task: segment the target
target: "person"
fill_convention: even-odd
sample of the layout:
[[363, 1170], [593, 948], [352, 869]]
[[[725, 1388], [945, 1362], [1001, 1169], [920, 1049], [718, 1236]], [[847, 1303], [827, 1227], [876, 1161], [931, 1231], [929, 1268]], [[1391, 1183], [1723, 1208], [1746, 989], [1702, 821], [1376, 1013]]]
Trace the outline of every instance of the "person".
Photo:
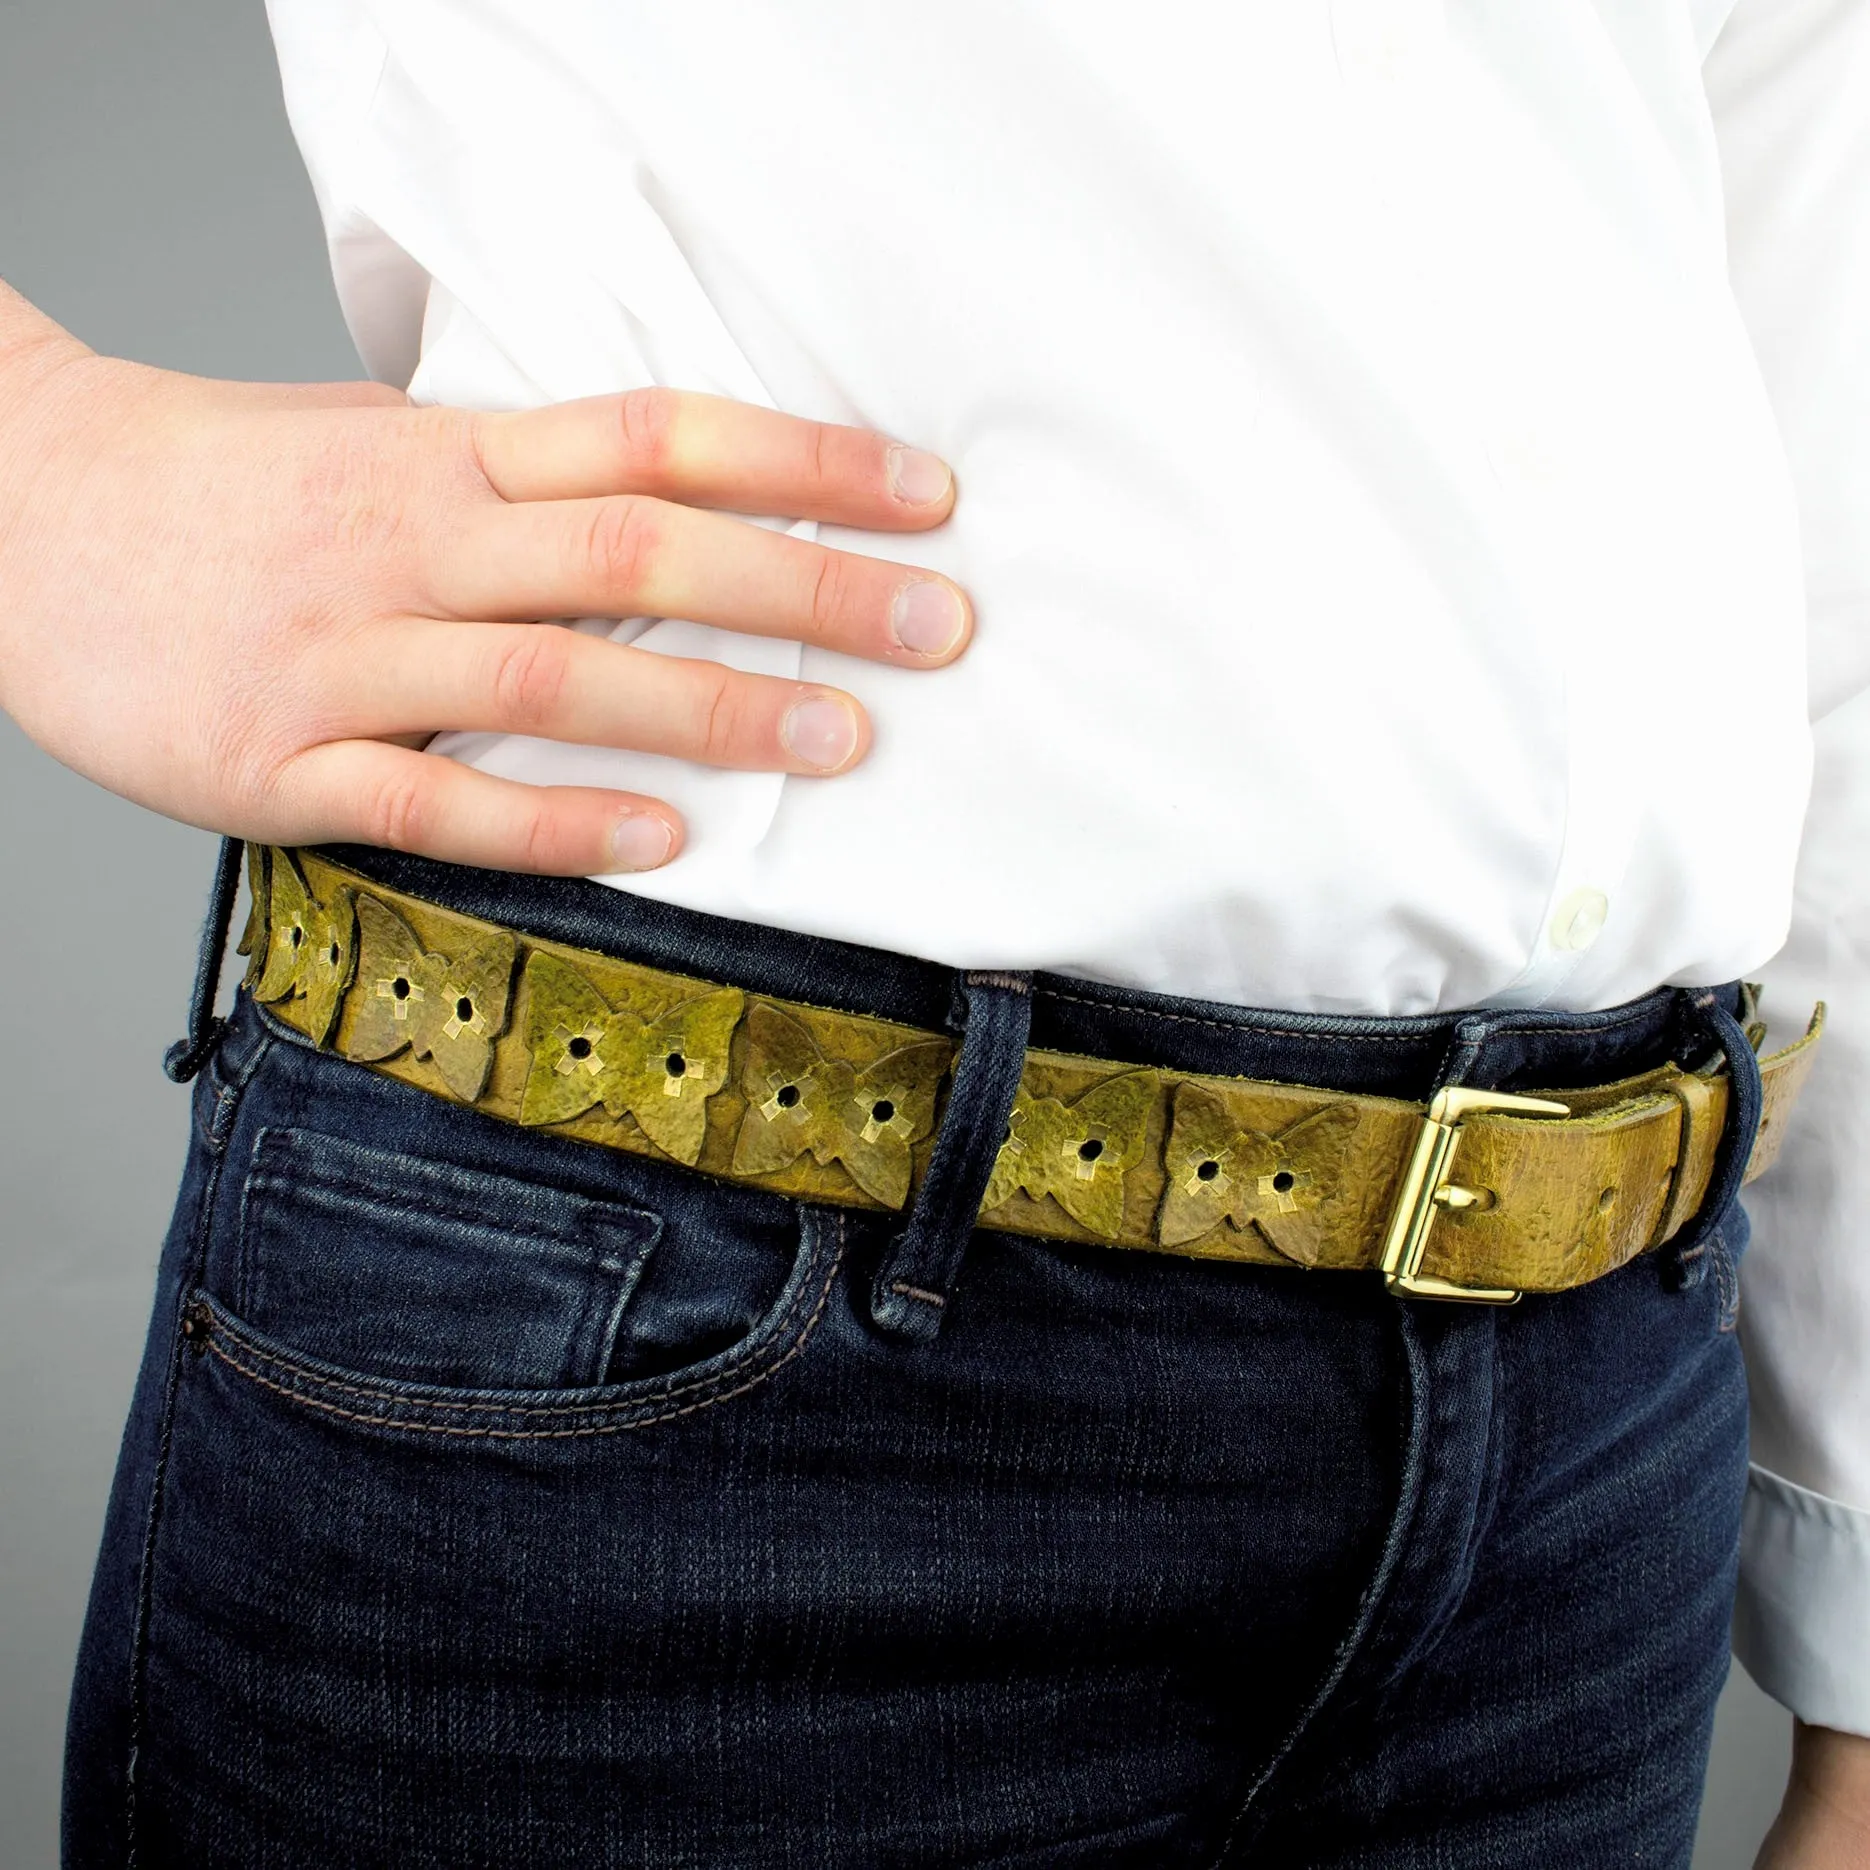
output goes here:
[[211, 1013], [242, 846], [225, 847], [179, 1078], [194, 1078], [195, 1125], [78, 1662], [65, 1789], [68, 1865], [1493, 1865], [1532, 1849], [1569, 1866], [1687, 1863], [1731, 1619], [1747, 1665], [1801, 1720], [1767, 1866], [1825, 1870], [1870, 1861], [1870, 1264], [1863, 1253], [1870, 562], [1870, 10], [1858, 0], [1561, 0], [1519, 12], [1393, 0], [1264, 8], [845, 4], [435, 8], [272, 0], [274, 36], [367, 384], [201, 382], [94, 354], [11, 292], [0, 296], [0, 702], [49, 753], [131, 800], [247, 844], [249, 973], [228, 1019]]

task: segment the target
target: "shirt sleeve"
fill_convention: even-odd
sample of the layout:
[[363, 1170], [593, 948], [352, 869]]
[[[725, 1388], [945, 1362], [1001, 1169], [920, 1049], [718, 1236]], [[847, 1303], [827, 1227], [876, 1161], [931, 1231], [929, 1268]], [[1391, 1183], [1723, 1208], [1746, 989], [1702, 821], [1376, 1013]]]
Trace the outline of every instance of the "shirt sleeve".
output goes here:
[[[1723, 170], [1730, 274], [1797, 488], [1806, 577], [1814, 788], [1800, 856], [1790, 940], [1764, 976], [1776, 1045], [1819, 998], [1832, 1010], [1827, 1033], [1777, 1166], [1749, 1192], [1755, 1242], [1744, 1267], [1742, 1325], [1753, 1399], [1752, 1466], [1744, 1526], [1735, 1649], [1755, 1681], [1806, 1721], [1870, 1735], [1870, 0], [1738, 0], [1704, 65]], [[1717, 732], [1718, 757], [1746, 759], [1746, 670], [1733, 670], [1734, 719]]]

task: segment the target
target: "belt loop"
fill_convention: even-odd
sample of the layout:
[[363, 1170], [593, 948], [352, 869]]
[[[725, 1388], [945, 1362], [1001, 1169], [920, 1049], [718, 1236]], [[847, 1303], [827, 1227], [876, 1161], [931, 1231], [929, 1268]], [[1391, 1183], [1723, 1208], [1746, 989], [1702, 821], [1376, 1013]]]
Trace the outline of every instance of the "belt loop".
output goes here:
[[961, 1039], [950, 1090], [929, 1167], [904, 1226], [886, 1248], [872, 1293], [872, 1317], [882, 1330], [910, 1341], [929, 1342], [937, 1336], [1006, 1128], [1023, 1071], [1031, 1017], [1031, 976], [997, 971], [964, 973], [959, 984]]
[[1469, 1013], [1458, 1019], [1433, 1087], [1436, 1091], [1452, 1087], [1464, 1087], [1479, 1064], [1496, 1025], [1503, 1016], [1497, 1013]]
[[1758, 1060], [1744, 1028], [1712, 990], [1693, 993], [1688, 1008], [1725, 1054], [1730, 1087], [1726, 1121], [1710, 1173], [1707, 1190], [1695, 1215], [1668, 1245], [1668, 1266], [1678, 1284], [1688, 1286], [1699, 1283], [1703, 1247], [1739, 1195], [1763, 1110], [1763, 1084]]
[[196, 1076], [216, 1048], [226, 1022], [213, 1013], [234, 904], [239, 890], [243, 841], [229, 837], [222, 840], [199, 950], [186, 1036], [166, 1050], [163, 1062], [165, 1074], [175, 1083], [185, 1083]]

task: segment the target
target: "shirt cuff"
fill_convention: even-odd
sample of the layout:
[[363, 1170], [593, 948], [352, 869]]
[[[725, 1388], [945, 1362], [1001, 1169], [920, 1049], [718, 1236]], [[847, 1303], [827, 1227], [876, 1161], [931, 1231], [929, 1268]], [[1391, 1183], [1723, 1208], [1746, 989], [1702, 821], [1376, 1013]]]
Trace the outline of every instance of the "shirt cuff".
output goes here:
[[1734, 1619], [1734, 1652], [1760, 1688], [1808, 1723], [1870, 1736], [1870, 1514], [1799, 1486], [1755, 1464], [1751, 1469], [1743, 1516], [1740, 1584]]

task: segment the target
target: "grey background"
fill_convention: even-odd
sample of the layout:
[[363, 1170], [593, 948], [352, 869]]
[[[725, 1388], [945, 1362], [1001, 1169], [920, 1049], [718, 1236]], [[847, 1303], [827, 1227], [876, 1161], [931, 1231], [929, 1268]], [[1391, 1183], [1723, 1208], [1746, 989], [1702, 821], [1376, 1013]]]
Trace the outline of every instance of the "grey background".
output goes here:
[[[118, 802], [53, 764], [0, 716], [0, 980], [4, 985], [0, 1085], [0, 1870], [44, 1870], [55, 1863], [59, 1759], [66, 1688], [122, 1415], [127, 1406], [160, 1241], [184, 1143], [186, 1095], [162, 1079], [158, 1058], [180, 1027], [213, 840]], [[176, 369], [230, 377], [316, 379], [359, 374], [329, 286], [316, 215], [284, 121], [260, 0], [0, 0], [0, 275], [95, 348]], [[1723, 1702], [1696, 1870], [1745, 1870], [1776, 1806], [1788, 1749], [1788, 1720], [1737, 1672]]]

